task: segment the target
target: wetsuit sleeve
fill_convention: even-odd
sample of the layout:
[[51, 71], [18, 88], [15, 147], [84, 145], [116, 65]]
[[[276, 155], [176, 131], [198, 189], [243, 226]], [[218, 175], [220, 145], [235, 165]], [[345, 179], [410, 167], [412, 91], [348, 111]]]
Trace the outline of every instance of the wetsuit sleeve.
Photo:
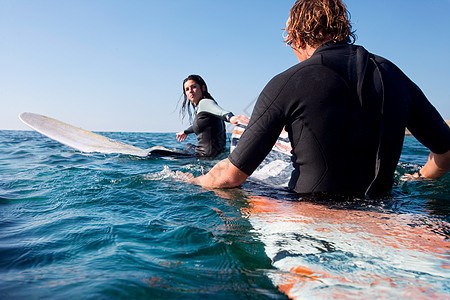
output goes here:
[[450, 150], [450, 129], [441, 116], [431, 103], [427, 99], [421, 90], [414, 83], [410, 81], [412, 93], [413, 103], [408, 116], [407, 127], [414, 137], [431, 151], [437, 154], [442, 154]]
[[191, 126], [186, 129], [184, 131], [185, 134], [189, 134], [194, 133], [193, 126]]
[[271, 150], [282, 130], [285, 123], [285, 118], [284, 113], [285, 109], [279, 96], [282, 84], [275, 76], [263, 90], [256, 103], [248, 125], [241, 137], [234, 151], [230, 154], [228, 158], [232, 164], [246, 174], [250, 176]]
[[213, 100], [209, 99], [204, 99], [200, 101], [198, 106], [197, 113], [204, 112], [209, 113], [223, 120], [224, 121], [229, 122], [231, 117], [234, 116], [233, 113], [222, 108]]

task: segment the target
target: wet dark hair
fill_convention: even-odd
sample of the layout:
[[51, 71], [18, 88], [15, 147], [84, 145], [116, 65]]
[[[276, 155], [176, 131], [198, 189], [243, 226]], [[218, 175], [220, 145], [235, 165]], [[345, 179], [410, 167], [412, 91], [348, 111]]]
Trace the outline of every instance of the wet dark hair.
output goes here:
[[183, 86], [182, 84], [183, 92], [183, 100], [180, 111], [180, 115], [183, 120], [186, 114], [186, 112], [189, 116], [190, 121], [192, 121], [193, 116], [194, 112], [194, 106], [190, 100], [188, 98], [185, 92], [185, 90], [184, 86], [187, 81], [191, 80], [198, 84], [200, 86], [202, 93], [202, 98], [200, 99], [205, 99], [205, 98], [214, 100], [215, 101], [214, 99], [208, 91], [207, 85], [206, 84], [202, 77], [198, 75], [189, 75], [188, 77], [183, 80]]

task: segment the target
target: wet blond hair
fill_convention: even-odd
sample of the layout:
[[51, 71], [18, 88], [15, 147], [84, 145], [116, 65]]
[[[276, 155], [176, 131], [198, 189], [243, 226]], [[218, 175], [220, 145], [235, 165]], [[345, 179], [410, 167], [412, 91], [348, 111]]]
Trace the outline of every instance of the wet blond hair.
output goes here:
[[285, 43], [296, 47], [300, 47], [306, 45], [317, 47], [324, 43], [329, 41], [338, 42], [344, 42], [353, 44], [356, 39], [355, 35], [349, 20], [349, 14], [345, 5], [341, 0], [297, 0], [290, 11], [290, 16], [287, 22], [286, 27]]

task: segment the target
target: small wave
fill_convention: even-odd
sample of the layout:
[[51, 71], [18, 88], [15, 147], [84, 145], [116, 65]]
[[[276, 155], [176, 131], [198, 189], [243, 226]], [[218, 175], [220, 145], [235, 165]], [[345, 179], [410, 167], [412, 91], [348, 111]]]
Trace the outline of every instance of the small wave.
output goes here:
[[203, 166], [199, 165], [194, 165], [190, 164], [190, 165], [183, 166], [182, 170], [180, 172], [182, 173], [179, 173], [170, 169], [169, 166], [165, 165], [163, 166], [163, 170], [154, 173], [150, 173], [143, 175], [144, 179], [144, 180], [155, 181], [161, 181], [169, 179], [171, 180], [182, 181], [186, 181], [183, 179], [187, 176], [182, 174], [193, 174], [194, 176], [205, 173]]
[[172, 171], [167, 165], [164, 165], [163, 168], [164, 169], [160, 171], [155, 173], [151, 173], [143, 175], [143, 176], [145, 180], [156, 181], [160, 181], [168, 179], [176, 179], [177, 177], [176, 172]]

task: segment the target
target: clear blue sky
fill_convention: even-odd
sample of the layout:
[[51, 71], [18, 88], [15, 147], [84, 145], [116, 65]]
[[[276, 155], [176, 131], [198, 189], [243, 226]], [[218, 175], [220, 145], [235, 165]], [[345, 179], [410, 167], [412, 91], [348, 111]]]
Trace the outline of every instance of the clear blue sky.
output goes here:
[[[182, 92], [181, 82], [188, 74], [201, 74], [205, 79], [211, 93], [221, 106], [238, 114], [250, 112], [254, 101], [267, 82], [274, 76], [298, 62], [290, 49], [283, 44], [282, 33], [293, 0], [230, 0], [226, 1], [200, 0], [195, 1], [173, 0], [0, 0], [0, 129], [28, 129], [17, 117], [21, 112], [28, 111], [43, 114], [89, 130], [100, 131], [127, 131], [174, 132], [185, 128], [187, 124], [180, 121], [176, 108]], [[380, 0], [374, 1], [346, 0], [358, 38], [356, 43], [363, 45], [370, 51], [385, 57], [397, 64], [424, 92], [445, 119], [450, 119], [450, 20], [450, 0]]]

